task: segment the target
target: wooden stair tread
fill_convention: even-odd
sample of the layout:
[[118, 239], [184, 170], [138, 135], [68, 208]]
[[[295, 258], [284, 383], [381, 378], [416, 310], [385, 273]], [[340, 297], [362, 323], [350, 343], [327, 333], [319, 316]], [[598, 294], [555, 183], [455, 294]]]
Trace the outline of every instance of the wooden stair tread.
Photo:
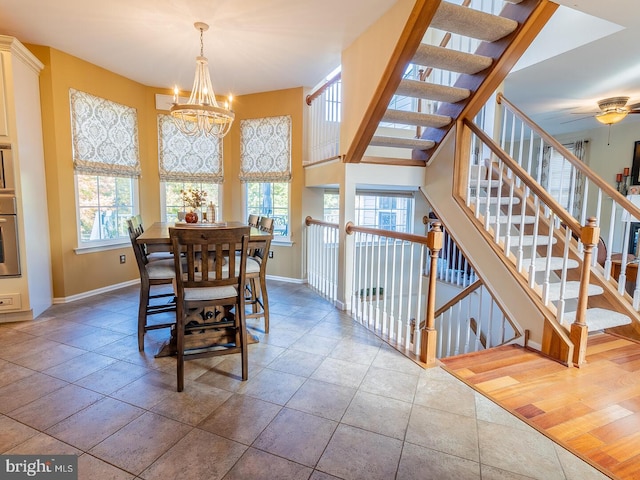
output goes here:
[[440, 115], [430, 114], [400, 110], [388, 109], [382, 119], [383, 122], [396, 123], [400, 124], [438, 128], [449, 125], [452, 121], [451, 117]]
[[454, 87], [406, 79], [401, 81], [396, 92], [397, 95], [412, 97], [448, 103], [455, 103], [467, 99], [471, 94], [470, 90], [464, 88]]
[[431, 23], [431, 27], [449, 32], [463, 35], [488, 42], [494, 42], [510, 34], [517, 28], [518, 24], [516, 21], [447, 2], [446, 1], [441, 3]]
[[428, 44], [421, 44], [418, 48], [413, 58], [413, 63], [421, 65], [459, 73], [474, 74], [479, 72], [491, 66], [493, 60], [489, 57], [468, 53]]
[[[511, 247], [528, 246], [533, 246], [535, 237], [534, 235], [524, 235], [522, 238], [522, 245], [520, 235], [512, 235], [510, 238], [510, 243]], [[549, 244], [549, 237], [545, 235], [546, 236], [538, 236], [535, 242], [536, 246], [544, 246]], [[551, 240], [553, 245], [558, 241], [554, 236]], [[499, 238], [503, 243], [507, 239], [503, 236]]]
[[[531, 215], [525, 215], [523, 220], [522, 215], [511, 215], [511, 224], [517, 226], [523, 223], [526, 224], [531, 224], [535, 223], [535, 217]], [[502, 215], [498, 218], [500, 223], [507, 223], [509, 219], [508, 215]], [[496, 216], [489, 216], [490, 223], [496, 223]]]

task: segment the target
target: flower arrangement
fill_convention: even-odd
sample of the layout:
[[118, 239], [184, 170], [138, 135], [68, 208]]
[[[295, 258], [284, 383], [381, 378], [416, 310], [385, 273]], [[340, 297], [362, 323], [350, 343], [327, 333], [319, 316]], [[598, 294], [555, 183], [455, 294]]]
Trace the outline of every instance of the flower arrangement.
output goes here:
[[206, 202], [207, 192], [203, 190], [191, 187], [186, 190], [181, 190], [180, 193], [183, 203], [193, 209], [198, 209]]

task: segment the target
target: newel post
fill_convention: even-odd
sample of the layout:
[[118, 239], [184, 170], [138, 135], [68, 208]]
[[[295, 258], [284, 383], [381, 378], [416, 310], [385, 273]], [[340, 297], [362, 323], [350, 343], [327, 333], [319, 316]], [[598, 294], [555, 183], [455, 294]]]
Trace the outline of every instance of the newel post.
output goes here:
[[440, 222], [434, 222], [431, 229], [427, 235], [427, 245], [430, 251], [430, 268], [427, 298], [425, 327], [422, 332], [420, 350], [420, 361], [429, 364], [435, 363], [437, 332], [435, 329], [435, 300], [437, 261], [439, 254], [443, 244], [443, 234]]
[[587, 345], [588, 327], [586, 323], [586, 314], [588, 298], [588, 289], [590, 280], [591, 264], [593, 249], [598, 244], [600, 230], [596, 223], [596, 217], [590, 217], [581, 232], [581, 241], [584, 246], [584, 252], [577, 309], [574, 323], [571, 325], [570, 338], [574, 346], [573, 361], [575, 365], [580, 366], [586, 362], [586, 351]]

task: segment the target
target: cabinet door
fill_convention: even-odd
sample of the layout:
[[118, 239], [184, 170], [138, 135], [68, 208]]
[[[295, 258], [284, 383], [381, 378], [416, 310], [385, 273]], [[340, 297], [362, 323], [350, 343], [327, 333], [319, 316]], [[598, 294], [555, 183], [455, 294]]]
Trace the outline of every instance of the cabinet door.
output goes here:
[[4, 62], [5, 60], [5, 56], [0, 54], [0, 136], [8, 136], [9, 134], [7, 126], [8, 125], [7, 116], [6, 93], [5, 70]]

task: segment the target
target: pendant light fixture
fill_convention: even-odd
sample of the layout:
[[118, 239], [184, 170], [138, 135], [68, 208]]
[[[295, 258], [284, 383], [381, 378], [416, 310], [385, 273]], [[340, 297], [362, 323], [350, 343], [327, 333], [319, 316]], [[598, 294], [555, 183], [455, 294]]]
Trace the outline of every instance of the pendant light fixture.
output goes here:
[[203, 52], [203, 33], [210, 27], [205, 23], [197, 21], [194, 25], [196, 29], [200, 31], [200, 55], [196, 57], [196, 71], [193, 85], [188, 102], [184, 104], [178, 103], [179, 97], [179, 91], [177, 85], [174, 89], [173, 103], [170, 112], [176, 125], [181, 132], [190, 136], [202, 133], [220, 138], [224, 137], [229, 131], [235, 117], [234, 113], [231, 109], [231, 95], [223, 108], [218, 103], [211, 82], [208, 67], [208, 61]]

